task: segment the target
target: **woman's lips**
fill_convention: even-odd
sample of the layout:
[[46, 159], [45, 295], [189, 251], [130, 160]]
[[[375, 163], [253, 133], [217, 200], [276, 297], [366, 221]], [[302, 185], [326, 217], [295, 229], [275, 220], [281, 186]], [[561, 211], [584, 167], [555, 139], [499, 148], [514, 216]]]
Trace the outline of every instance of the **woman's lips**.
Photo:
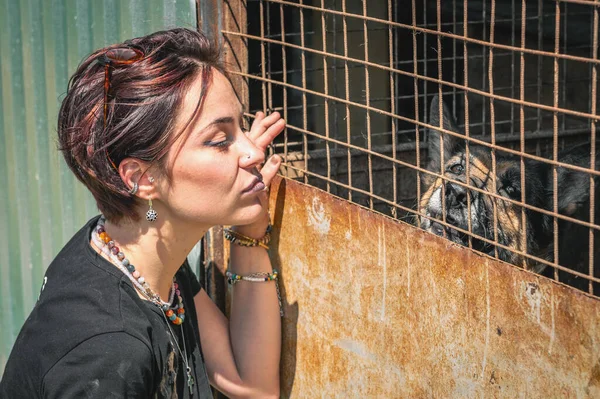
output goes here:
[[265, 185], [262, 180], [262, 178], [256, 178], [253, 183], [246, 188], [243, 192], [244, 193], [254, 193], [262, 191], [265, 189]]

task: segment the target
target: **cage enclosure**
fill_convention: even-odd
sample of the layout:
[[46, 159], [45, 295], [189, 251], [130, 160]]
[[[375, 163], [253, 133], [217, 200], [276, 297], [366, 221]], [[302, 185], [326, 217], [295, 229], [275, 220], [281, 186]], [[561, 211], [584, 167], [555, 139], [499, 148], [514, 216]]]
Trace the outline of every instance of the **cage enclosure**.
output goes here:
[[[594, 256], [599, 248], [595, 218], [596, 156], [598, 4], [590, 1], [570, 0], [552, 2], [515, 0], [376, 2], [341, 0], [307, 1], [247, 1], [247, 33], [224, 32], [247, 40], [248, 72], [241, 73], [249, 87], [250, 114], [258, 110], [282, 112], [289, 125], [273, 150], [285, 157], [284, 174], [375, 211], [419, 226], [463, 245], [574, 286], [593, 294], [597, 277]], [[462, 172], [453, 174], [448, 163], [455, 156], [462, 157]]]

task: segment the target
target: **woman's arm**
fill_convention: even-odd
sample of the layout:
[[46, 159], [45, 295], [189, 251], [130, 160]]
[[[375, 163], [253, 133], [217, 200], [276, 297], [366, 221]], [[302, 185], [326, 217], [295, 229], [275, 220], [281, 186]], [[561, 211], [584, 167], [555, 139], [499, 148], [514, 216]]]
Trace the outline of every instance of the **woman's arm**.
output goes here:
[[[281, 322], [277, 297], [275, 289], [275, 282], [255, 283], [243, 281], [235, 284], [230, 323], [202, 289], [195, 298], [202, 347], [211, 384], [231, 398], [242, 397], [279, 398], [279, 367], [281, 335]], [[247, 248], [231, 246], [232, 270], [239, 275], [259, 271], [271, 271], [269, 259], [265, 250], [257, 247]]]
[[[254, 282], [240, 281], [234, 285], [230, 321], [228, 321], [203, 290], [195, 298], [201, 342], [211, 383], [218, 389], [230, 397], [242, 397], [279, 398], [279, 365], [281, 346], [281, 318], [275, 282]], [[241, 275], [246, 275], [258, 272], [272, 272], [272, 267], [267, 251], [260, 247], [244, 247], [232, 244], [230, 266], [232, 272]], [[277, 112], [265, 117], [263, 113], [258, 113], [248, 136], [256, 146], [264, 150], [283, 129], [285, 124]], [[269, 222], [268, 211], [268, 196], [266, 192], [261, 194], [261, 201], [264, 211], [261, 218], [253, 224], [236, 228], [241, 234], [259, 239], [264, 233]], [[272, 156], [261, 169], [264, 183], [268, 186], [278, 170], [281, 162], [279, 156]]]

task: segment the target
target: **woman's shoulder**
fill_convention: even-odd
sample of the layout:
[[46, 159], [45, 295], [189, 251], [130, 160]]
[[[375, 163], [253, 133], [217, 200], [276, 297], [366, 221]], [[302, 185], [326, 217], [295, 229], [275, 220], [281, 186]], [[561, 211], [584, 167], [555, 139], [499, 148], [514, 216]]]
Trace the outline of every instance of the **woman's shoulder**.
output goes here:
[[98, 342], [98, 337], [116, 335], [128, 335], [142, 347], [146, 347], [152, 352], [152, 342], [151, 331], [157, 317], [153, 316], [152, 311], [137, 295], [134, 289], [119, 270], [103, 264], [90, 247], [87, 239], [91, 220], [86, 226], [75, 235], [54, 260], [47, 269], [39, 297], [32, 311], [21, 330], [12, 352], [29, 353], [35, 357], [40, 369], [48, 369], [70, 352], [87, 342]]
[[151, 348], [149, 332], [153, 324], [153, 318], [150, 311], [123, 275], [112, 273], [100, 267], [87, 257], [66, 258], [71, 262], [53, 262], [47, 270], [39, 297], [19, 336], [21, 340], [35, 346], [40, 337], [46, 337], [44, 353], [56, 351], [53, 356], [58, 357], [90, 338], [105, 334], [122, 333], [131, 335]]
[[145, 307], [143, 303], [139, 298], [133, 286], [124, 274], [92, 248], [90, 240], [92, 230], [96, 225], [98, 217], [94, 217], [79, 230], [57, 255], [46, 270], [42, 288], [34, 311], [42, 311], [49, 317], [50, 321], [59, 320], [65, 317], [76, 316], [72, 322], [90, 324], [90, 319], [104, 322], [94, 328], [114, 331], [126, 329], [127, 321], [133, 318], [145, 318], [140, 309]]
[[[38, 300], [32, 314], [38, 316], [35, 320], [43, 320], [46, 327], [69, 320], [65, 326], [81, 326], [84, 331], [88, 329], [116, 331], [124, 329], [123, 323], [130, 314], [123, 314], [123, 302], [131, 302], [131, 296], [127, 291], [125, 277], [122, 272], [110, 264], [90, 247], [90, 238], [91, 230], [97, 221], [97, 217], [90, 220], [63, 248], [47, 268]], [[136, 308], [131, 313], [139, 314]]]

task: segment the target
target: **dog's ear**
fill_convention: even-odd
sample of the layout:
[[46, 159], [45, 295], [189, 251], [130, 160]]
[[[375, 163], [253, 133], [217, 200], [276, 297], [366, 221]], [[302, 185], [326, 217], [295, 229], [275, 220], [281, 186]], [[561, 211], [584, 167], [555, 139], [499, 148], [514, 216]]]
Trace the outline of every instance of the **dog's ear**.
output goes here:
[[[462, 145], [464, 146], [464, 141], [456, 137], [444, 133], [436, 129], [427, 129], [428, 155], [430, 160], [429, 169], [440, 171], [441, 150], [444, 152], [444, 161], [448, 160], [455, 151]], [[440, 127], [446, 130], [461, 133], [455, 120], [447, 108], [445, 103], [436, 95], [432, 99], [430, 107], [429, 121], [429, 125]], [[440, 123], [440, 101], [442, 104], [442, 119]], [[440, 147], [440, 136], [442, 137], [443, 147]]]

